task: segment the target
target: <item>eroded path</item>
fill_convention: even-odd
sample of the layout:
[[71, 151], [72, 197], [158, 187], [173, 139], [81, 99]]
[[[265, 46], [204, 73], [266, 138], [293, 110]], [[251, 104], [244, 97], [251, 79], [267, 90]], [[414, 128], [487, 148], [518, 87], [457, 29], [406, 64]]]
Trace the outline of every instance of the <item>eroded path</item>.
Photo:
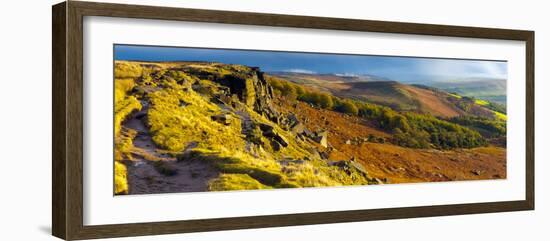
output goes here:
[[[126, 160], [128, 174], [129, 194], [143, 194], [208, 191], [208, 181], [218, 176], [218, 172], [211, 166], [199, 160], [186, 160], [178, 161], [169, 153], [157, 147], [153, 141], [152, 136], [148, 128], [145, 124], [148, 107], [148, 103], [142, 102], [143, 110], [134, 114], [129, 119], [123, 123], [123, 127], [135, 130], [137, 134], [133, 141], [134, 147], [133, 156], [133, 160]], [[191, 148], [195, 145], [193, 143], [187, 147]]]

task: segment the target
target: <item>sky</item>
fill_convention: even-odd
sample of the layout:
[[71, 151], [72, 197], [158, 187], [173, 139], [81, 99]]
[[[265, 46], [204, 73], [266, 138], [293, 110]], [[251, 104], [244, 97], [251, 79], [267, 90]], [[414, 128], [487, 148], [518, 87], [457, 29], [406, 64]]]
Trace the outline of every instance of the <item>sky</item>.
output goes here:
[[507, 79], [507, 65], [506, 61], [470, 60], [407, 57], [364, 55], [354, 55], [319, 53], [284, 52], [248, 50], [213, 49], [197, 48], [120, 45], [114, 45], [114, 55], [116, 60], [167, 61], [199, 61], [218, 62], [230, 64], [239, 64], [258, 67], [265, 72], [290, 72], [320, 74], [334, 74], [354, 76], [359, 75], [372, 75], [403, 82], [446, 81], [451, 80], [455, 81], [466, 80], [473, 78], [490, 78]]

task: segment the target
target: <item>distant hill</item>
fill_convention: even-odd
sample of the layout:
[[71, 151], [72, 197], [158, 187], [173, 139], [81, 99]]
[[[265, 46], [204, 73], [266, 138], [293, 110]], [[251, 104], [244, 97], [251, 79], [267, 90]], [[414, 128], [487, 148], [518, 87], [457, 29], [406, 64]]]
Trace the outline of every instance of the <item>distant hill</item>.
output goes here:
[[309, 74], [305, 73], [285, 72], [269, 72], [268, 74], [286, 79], [292, 80], [292, 82], [300, 84], [314, 88], [323, 90], [327, 91], [332, 89], [345, 88], [345, 85], [340, 84], [351, 83], [373, 81], [392, 81], [389, 79], [372, 75], [356, 75], [334, 74]]
[[506, 95], [507, 85], [505, 79], [481, 78], [471, 78], [467, 79], [456, 80], [442, 81], [433, 81], [422, 84], [444, 90], [451, 93], [456, 93], [463, 96], [473, 97], [489, 101], [496, 102], [500, 104], [506, 104]]
[[448, 94], [441, 92], [434, 91], [400, 83], [395, 81], [375, 81], [371, 82], [366, 82], [348, 83], [349, 88], [345, 91], [340, 91], [339, 95], [345, 96], [351, 98], [358, 98], [389, 106], [397, 110], [409, 110], [421, 113], [429, 113], [436, 116], [447, 117], [452, 117], [464, 114], [464, 112], [447, 100]]
[[[439, 90], [435, 88], [422, 88], [417, 86], [404, 84], [399, 82], [373, 76], [358, 76], [346, 77], [335, 75], [325, 74], [321, 75], [296, 73], [275, 73], [277, 77], [283, 78], [310, 88], [331, 93], [337, 96], [367, 101], [386, 106], [399, 111], [414, 111], [420, 113], [428, 113], [436, 116], [445, 117], [453, 117], [463, 115], [470, 112], [471, 108], [466, 110], [458, 105], [456, 98], [444, 91]], [[493, 116], [491, 111], [480, 108], [475, 108], [475, 115], [488, 116]]]

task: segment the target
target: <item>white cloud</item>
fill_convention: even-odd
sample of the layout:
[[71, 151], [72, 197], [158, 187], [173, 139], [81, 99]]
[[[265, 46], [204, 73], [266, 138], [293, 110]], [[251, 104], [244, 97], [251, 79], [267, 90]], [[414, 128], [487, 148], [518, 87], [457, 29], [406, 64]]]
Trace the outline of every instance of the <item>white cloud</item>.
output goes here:
[[337, 75], [335, 76], [346, 77], [356, 77], [360, 76], [358, 74], [348, 73], [339, 73], [334, 75]]
[[429, 60], [427, 61], [419, 61], [416, 72], [434, 76], [464, 77], [472, 77], [495, 78], [507, 78], [507, 62], [485, 61], [468, 61], [446, 60]]
[[288, 69], [283, 71], [288, 72], [297, 73], [306, 74], [316, 74], [316, 72], [314, 71], [303, 69]]

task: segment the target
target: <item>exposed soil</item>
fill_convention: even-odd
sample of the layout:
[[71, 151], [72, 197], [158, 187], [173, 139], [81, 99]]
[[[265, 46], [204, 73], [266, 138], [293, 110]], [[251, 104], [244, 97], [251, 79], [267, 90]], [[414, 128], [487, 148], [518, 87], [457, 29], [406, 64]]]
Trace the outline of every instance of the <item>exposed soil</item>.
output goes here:
[[143, 111], [133, 114], [128, 120], [123, 123], [123, 128], [133, 129], [138, 133], [133, 141], [134, 147], [133, 156], [132, 160], [125, 160], [128, 171], [128, 176], [129, 194], [143, 194], [166, 193], [207, 191], [208, 187], [208, 181], [218, 176], [218, 172], [212, 167], [205, 163], [198, 160], [189, 160], [177, 161], [173, 154], [165, 151], [157, 147], [153, 141], [149, 130], [145, 124], [147, 109], [147, 103], [143, 102]]
[[406, 85], [401, 86], [410, 93], [415, 99], [419, 101], [420, 110], [427, 113], [431, 113], [436, 116], [445, 117], [453, 117], [461, 115], [463, 112], [455, 106], [433, 92], [433, 91]]

